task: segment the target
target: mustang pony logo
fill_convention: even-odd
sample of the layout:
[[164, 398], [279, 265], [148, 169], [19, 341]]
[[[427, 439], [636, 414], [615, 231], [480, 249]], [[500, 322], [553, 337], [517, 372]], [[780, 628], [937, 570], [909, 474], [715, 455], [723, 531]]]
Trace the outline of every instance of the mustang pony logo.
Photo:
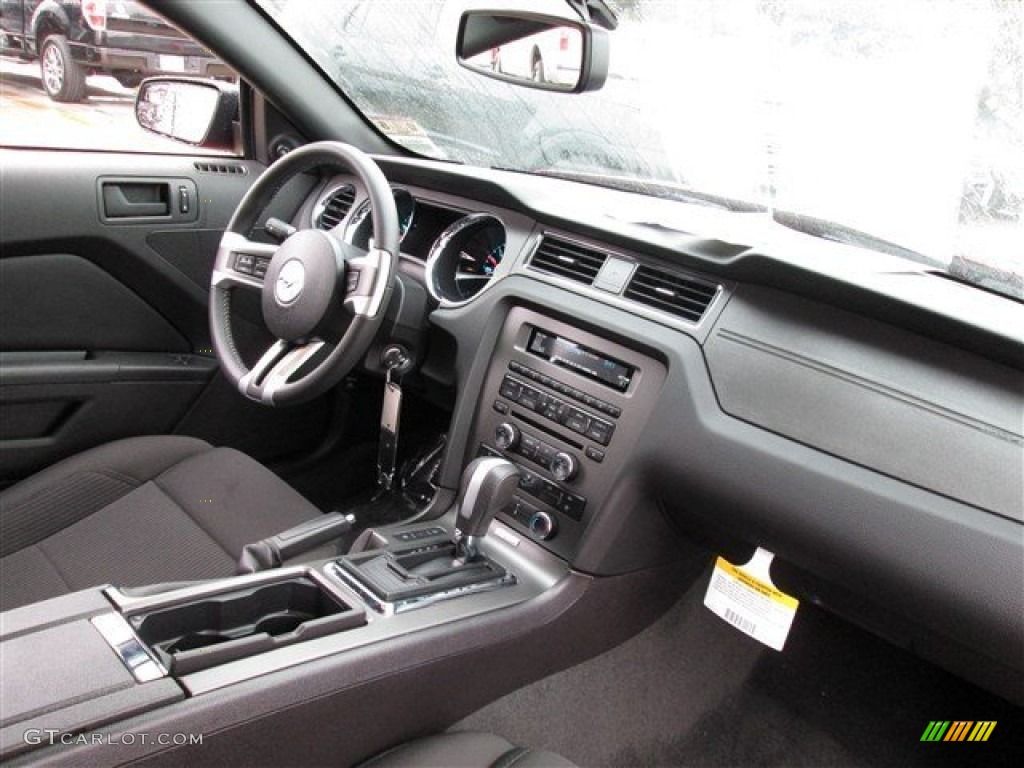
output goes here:
[[275, 287], [275, 295], [280, 304], [290, 304], [297, 298], [304, 288], [305, 270], [303, 265], [298, 259], [293, 259], [283, 266], [278, 276]]

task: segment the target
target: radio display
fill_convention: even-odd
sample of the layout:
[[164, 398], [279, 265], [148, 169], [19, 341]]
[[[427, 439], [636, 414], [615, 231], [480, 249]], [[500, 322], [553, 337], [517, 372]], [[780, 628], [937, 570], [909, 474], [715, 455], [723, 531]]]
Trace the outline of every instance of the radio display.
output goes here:
[[549, 334], [537, 328], [532, 330], [527, 350], [532, 354], [560, 367], [568, 369], [586, 377], [592, 379], [621, 392], [626, 392], [631, 382], [636, 369], [621, 362], [602, 355], [589, 348], [564, 338]]

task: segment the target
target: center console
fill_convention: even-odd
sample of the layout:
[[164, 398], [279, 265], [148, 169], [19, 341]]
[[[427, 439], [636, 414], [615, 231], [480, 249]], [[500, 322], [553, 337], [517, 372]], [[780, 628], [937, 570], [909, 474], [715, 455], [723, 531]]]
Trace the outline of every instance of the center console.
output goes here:
[[[626, 345], [521, 307], [512, 307], [505, 318], [481, 386], [465, 453], [468, 464], [455, 502], [443, 495], [443, 515], [365, 532], [348, 555], [208, 582], [128, 591], [110, 587], [88, 590], [5, 613], [0, 632], [0, 660], [4, 679], [0, 739], [0, 758], [32, 761], [50, 746], [90, 750], [87, 762], [131, 761], [159, 753], [162, 745], [48, 742], [25, 737], [34, 733], [78, 734], [144, 727], [202, 728], [226, 746], [203, 754], [233, 760], [232, 745], [279, 747], [263, 725], [288, 721], [289, 713], [324, 723], [341, 711], [356, 741], [340, 730], [289, 748], [286, 761], [322, 761], [321, 744], [340, 765], [355, 761], [415, 731], [440, 729], [502, 693], [613, 646], [645, 625], [674, 599], [676, 564], [595, 577], [572, 570], [574, 558], [598, 518], [629, 528], [629, 511], [612, 500], [625, 464], [637, 447], [667, 373], [663, 362]], [[475, 681], [453, 692], [438, 683], [456, 676]], [[494, 665], [495, 658], [517, 659], [516, 663]], [[424, 691], [438, 694], [424, 707]]]
[[521, 476], [515, 497], [497, 516], [512, 528], [570, 562], [587, 527], [600, 514], [615, 513], [602, 507], [618, 474], [639, 439], [667, 372], [661, 362], [621, 344], [521, 307], [509, 311], [487, 374], [476, 415], [473, 443], [477, 455], [503, 456], [518, 466]]

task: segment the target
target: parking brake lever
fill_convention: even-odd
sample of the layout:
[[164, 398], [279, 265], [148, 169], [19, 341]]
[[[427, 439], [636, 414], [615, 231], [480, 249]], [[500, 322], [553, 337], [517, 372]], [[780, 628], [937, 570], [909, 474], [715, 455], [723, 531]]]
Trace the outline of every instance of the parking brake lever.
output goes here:
[[246, 545], [241, 554], [236, 569], [237, 574], [248, 574], [281, 566], [285, 560], [313, 549], [321, 544], [348, 533], [357, 521], [354, 515], [331, 512], [289, 529], [274, 536]]

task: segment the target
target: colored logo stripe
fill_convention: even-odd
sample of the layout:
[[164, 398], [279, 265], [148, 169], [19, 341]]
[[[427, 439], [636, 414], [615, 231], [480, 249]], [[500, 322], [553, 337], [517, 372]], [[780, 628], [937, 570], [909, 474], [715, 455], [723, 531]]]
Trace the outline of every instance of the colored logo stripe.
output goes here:
[[968, 741], [987, 741], [993, 730], [996, 725], [996, 721], [979, 721], [968, 738]]
[[954, 742], [961, 742], [965, 741], [982, 742], [988, 740], [998, 721], [930, 721], [919, 741], [926, 742], [935, 742], [939, 741]]
[[946, 735], [944, 741], [963, 741], [969, 733], [971, 728], [974, 724], [973, 721], [954, 721]]

